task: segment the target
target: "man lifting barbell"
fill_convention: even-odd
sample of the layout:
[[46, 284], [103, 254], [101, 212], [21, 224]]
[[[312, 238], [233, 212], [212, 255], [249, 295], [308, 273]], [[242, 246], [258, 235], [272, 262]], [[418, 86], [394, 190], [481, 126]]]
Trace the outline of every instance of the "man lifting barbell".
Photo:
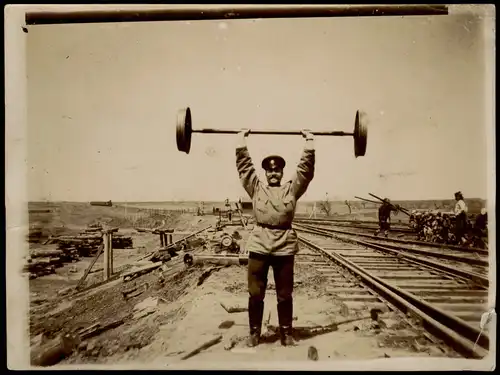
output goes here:
[[[314, 136], [352, 136], [354, 141], [354, 157], [364, 156], [366, 152], [368, 118], [364, 111], [356, 111], [353, 132], [327, 130], [323, 131], [243, 130], [219, 129], [206, 128], [202, 129], [192, 129], [192, 110], [188, 107], [178, 112], [176, 130], [176, 141], [178, 150], [190, 154], [192, 133], [215, 134], [239, 134], [241, 142], [236, 149], [236, 163], [241, 183], [253, 201], [253, 212], [257, 223], [246, 244], [246, 250], [249, 254], [248, 275], [250, 336], [248, 342], [251, 347], [257, 345], [260, 338], [268, 271], [272, 266], [276, 285], [278, 302], [277, 306], [281, 337], [281, 343], [286, 346], [294, 344], [292, 333], [293, 299], [292, 300], [294, 257], [298, 250], [298, 236], [291, 226], [294, 218], [297, 200], [303, 195], [314, 176], [315, 153], [313, 143]], [[275, 155], [265, 158], [262, 163], [268, 184], [264, 184], [258, 179], [246, 146], [246, 138], [250, 132], [254, 134], [267, 135], [303, 135], [306, 139], [306, 143], [295, 178], [282, 185], [283, 170], [286, 163], [282, 157]]]
[[253, 212], [257, 223], [249, 237], [246, 244], [246, 251], [249, 255], [248, 268], [248, 283], [249, 299], [248, 303], [250, 336], [247, 342], [247, 346], [255, 346], [259, 344], [264, 308], [264, 299], [267, 285], [268, 269], [272, 266], [276, 286], [278, 319], [282, 346], [295, 345], [292, 333], [293, 303], [294, 256], [298, 251], [298, 237], [291, 225], [294, 218], [297, 200], [305, 193], [314, 176], [315, 156], [313, 141], [313, 134], [308, 131], [300, 131], [307, 140], [294, 178], [281, 185], [285, 161], [282, 157], [275, 155], [268, 156], [262, 162], [262, 167], [265, 171], [267, 184], [261, 182], [258, 178], [246, 145], [246, 138], [251, 131], [245, 130], [239, 133], [240, 141], [236, 149], [236, 164], [241, 183], [253, 202]]

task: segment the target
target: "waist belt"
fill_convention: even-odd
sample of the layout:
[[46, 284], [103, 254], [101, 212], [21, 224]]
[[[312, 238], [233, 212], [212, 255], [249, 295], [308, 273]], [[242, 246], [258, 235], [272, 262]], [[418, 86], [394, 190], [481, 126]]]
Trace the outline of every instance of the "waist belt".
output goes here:
[[257, 223], [257, 226], [270, 229], [276, 229], [287, 230], [292, 229], [292, 228], [291, 224], [273, 225], [265, 224], [261, 223]]

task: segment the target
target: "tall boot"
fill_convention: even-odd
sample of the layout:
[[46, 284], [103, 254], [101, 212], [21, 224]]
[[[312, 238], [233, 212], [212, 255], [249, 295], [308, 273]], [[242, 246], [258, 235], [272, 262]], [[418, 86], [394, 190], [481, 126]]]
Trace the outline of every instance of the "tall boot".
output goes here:
[[295, 341], [292, 334], [293, 308], [293, 300], [286, 300], [288, 301], [279, 302], [277, 306], [278, 313], [278, 317], [280, 329], [280, 334], [281, 344], [284, 346], [291, 346], [295, 345]]
[[247, 346], [252, 347], [259, 345], [263, 317], [264, 307], [264, 301], [255, 301], [250, 298], [249, 301], [248, 310], [250, 335], [247, 341]]

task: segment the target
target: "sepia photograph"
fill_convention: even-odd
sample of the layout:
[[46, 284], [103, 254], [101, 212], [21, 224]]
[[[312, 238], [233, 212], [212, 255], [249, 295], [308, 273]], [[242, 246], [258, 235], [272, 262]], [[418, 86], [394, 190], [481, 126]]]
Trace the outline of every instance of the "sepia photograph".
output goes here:
[[4, 10], [6, 45], [6, 198], [7, 339], [9, 369], [97, 369], [468, 370], [494, 371], [496, 352], [496, 285], [494, 81], [495, 5], [178, 5], [64, 5], [9, 6]]

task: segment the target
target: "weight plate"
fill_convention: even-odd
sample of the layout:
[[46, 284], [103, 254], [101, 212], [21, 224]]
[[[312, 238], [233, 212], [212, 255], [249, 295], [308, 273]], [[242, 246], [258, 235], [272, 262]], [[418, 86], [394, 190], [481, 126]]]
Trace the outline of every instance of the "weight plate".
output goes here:
[[189, 154], [190, 151], [192, 130], [191, 113], [189, 106], [188, 108], [179, 110], [177, 118], [176, 133], [176, 138], [178, 150], [185, 153]]
[[368, 118], [366, 113], [362, 111], [358, 110], [356, 113], [355, 121], [354, 136], [353, 135], [354, 141], [354, 145], [355, 157], [364, 156], [366, 152], [367, 142], [367, 132]]
[[193, 256], [189, 254], [185, 254], [183, 260], [186, 265], [192, 265], [194, 261]]
[[225, 236], [224, 238], [223, 236], [221, 243], [223, 247], [227, 247], [231, 246], [231, 245], [233, 241], [231, 237], [229, 236]]

